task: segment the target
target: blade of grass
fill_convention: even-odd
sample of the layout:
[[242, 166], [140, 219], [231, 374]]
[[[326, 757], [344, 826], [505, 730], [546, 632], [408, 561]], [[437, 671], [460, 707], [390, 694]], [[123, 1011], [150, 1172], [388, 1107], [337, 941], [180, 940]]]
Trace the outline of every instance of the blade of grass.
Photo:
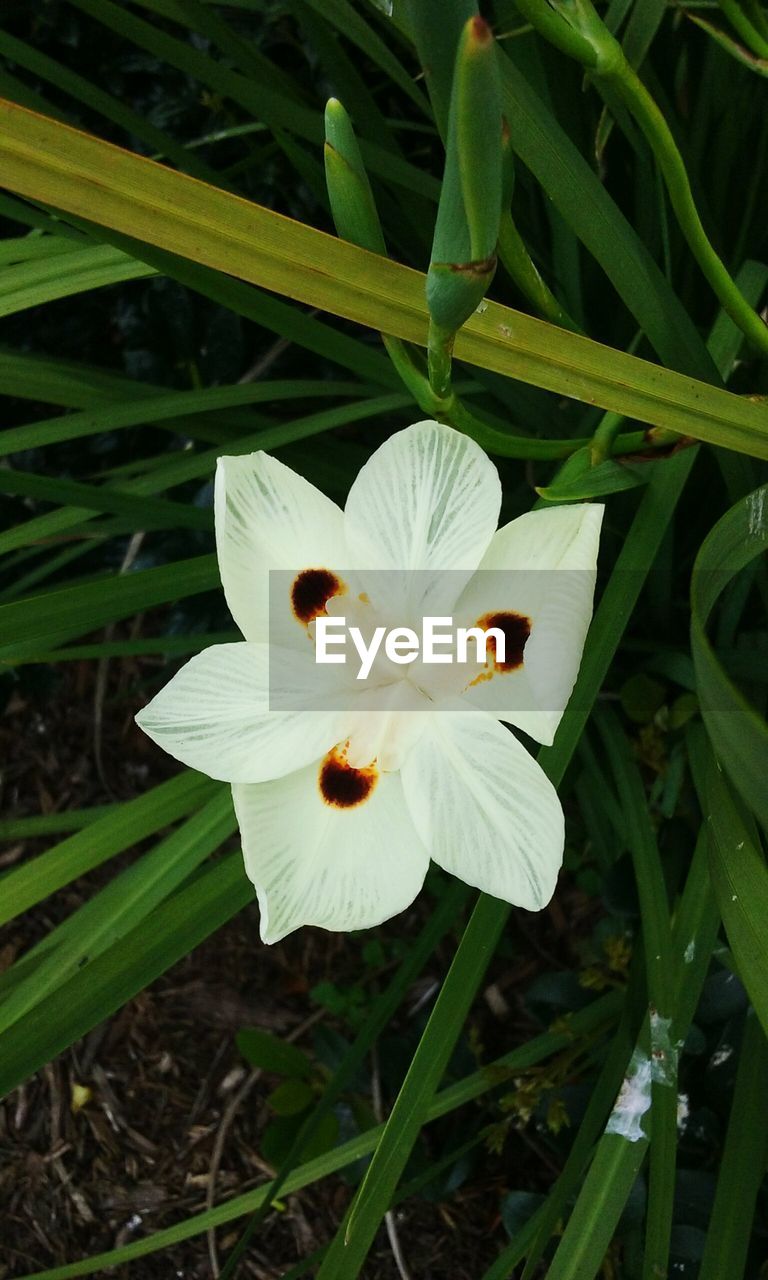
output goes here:
[[[35, 654], [35, 661], [39, 663], [70, 661], [97, 660], [103, 658], [162, 654], [170, 657], [190, 655], [216, 644], [237, 642], [241, 639], [240, 632], [234, 631], [199, 633], [181, 636], [166, 635], [136, 640], [116, 641], [69, 647], [48, 652], [43, 651]], [[0, 839], [5, 827], [0, 819]]]
[[242, 855], [238, 851], [206, 867], [194, 879], [154, 910], [142, 923], [88, 966], [86, 983], [78, 973], [66, 981], [15, 1025], [11, 1034], [4, 1036], [0, 1062], [0, 1097], [5, 1095], [41, 1066], [111, 1014], [233, 916], [254, 896], [242, 866]]
[[[141, 570], [113, 580], [109, 595], [105, 597], [102, 581], [55, 590], [0, 606], [0, 632], [5, 642], [0, 648], [0, 662], [10, 664], [31, 658], [45, 639], [47, 648], [92, 630], [97, 626], [145, 608], [208, 590], [218, 583], [215, 556], [209, 555], [150, 570]], [[302, 439], [347, 422], [356, 421], [407, 405], [408, 396], [377, 397], [357, 404], [315, 414], [238, 440], [227, 446], [228, 454], [244, 454], [256, 448], [272, 449], [290, 441]], [[124, 489], [133, 493], [152, 493], [213, 472], [221, 446], [197, 455], [188, 454], [168, 463], [162, 469], [125, 484]], [[60, 529], [65, 518], [62, 511], [53, 515]], [[83, 514], [77, 509], [71, 520], [80, 522]]]
[[344, 1234], [337, 1233], [318, 1273], [318, 1280], [341, 1280], [358, 1275], [423, 1123], [427, 1107], [443, 1075], [458, 1035], [506, 922], [510, 910], [495, 899], [482, 895], [476, 906], [409, 1068], [375, 1153], [353, 1202]]
[[726, 932], [740, 976], [764, 1029], [768, 1029], [768, 947], [765, 936], [765, 922], [768, 910], [768, 869], [754, 827], [744, 813], [710, 748], [704, 752], [703, 763], [696, 780], [700, 803], [709, 823], [711, 875]]
[[0, 211], [10, 203], [14, 208], [8, 214], [30, 225], [53, 225], [82, 239], [106, 241], [138, 261], [144, 262], [155, 271], [174, 279], [225, 307], [288, 340], [382, 386], [400, 387], [400, 380], [387, 358], [362, 341], [334, 329], [329, 325], [250, 285], [172, 253], [78, 218], [70, 217], [68, 222], [57, 221], [49, 212], [0, 196]]
[[8, 316], [47, 302], [120, 282], [148, 277], [155, 274], [151, 268], [106, 245], [80, 248], [72, 246], [69, 252], [51, 259], [45, 258], [8, 267], [4, 270], [0, 287], [0, 316]]
[[[239, 104], [256, 119], [274, 128], [286, 129], [320, 148], [323, 130], [320, 114], [282, 93], [266, 86], [262, 81], [241, 75], [187, 43], [183, 42], [108, 0], [69, 0], [73, 5], [113, 31]], [[401, 197], [407, 201], [412, 191], [436, 199], [439, 187], [436, 180], [377, 145], [366, 141], [363, 146], [366, 163], [370, 170], [398, 186]]]
[[768, 1093], [768, 1046], [763, 1028], [757, 1018], [748, 1013], [741, 1046], [738, 1069], [717, 1186], [698, 1280], [718, 1280], [725, 1275], [731, 1280], [742, 1280], [746, 1266], [758, 1193], [764, 1177], [767, 1149], [767, 1131], [765, 1123], [765, 1100]]
[[377, 1038], [394, 1016], [408, 989], [439, 942], [454, 922], [468, 896], [466, 886], [453, 881], [447, 885], [427, 923], [411, 947], [385, 991], [374, 1002], [352, 1045], [346, 1053], [310, 1117], [304, 1123], [289, 1149], [272, 1184], [269, 1196], [263, 1199], [222, 1270], [220, 1280], [225, 1280], [228, 1273], [233, 1274], [250, 1241], [263, 1221], [319, 1127], [350, 1083]]
[[54, 235], [40, 235], [35, 231], [25, 236], [9, 238], [0, 242], [0, 265], [6, 267], [12, 264], [18, 264], [69, 253], [78, 247], [71, 241]]
[[194, 32], [207, 38], [249, 78], [259, 81], [290, 98], [303, 99], [302, 87], [276, 64], [274, 60], [262, 54], [255, 41], [239, 35], [211, 5], [198, 3], [194, 0], [138, 0], [141, 7], [156, 15], [162, 16], [182, 25], [186, 36], [188, 32]]
[[652, 1052], [668, 1056], [660, 1079], [654, 1078], [651, 1089], [651, 1135], [649, 1183], [643, 1277], [649, 1280], [666, 1273], [673, 1216], [677, 1136], [676, 1056], [669, 1045], [653, 1048], [654, 1019], [669, 1026], [673, 1015], [673, 995], [676, 973], [673, 961], [667, 890], [645, 790], [631, 747], [614, 714], [605, 707], [598, 707], [594, 715], [611, 767], [624, 817], [624, 837], [630, 846], [638, 891], [646, 967], [646, 980], [651, 1018]]
[[124, 871], [79, 908], [49, 935], [47, 942], [54, 952], [42, 961], [27, 979], [17, 984], [0, 1006], [0, 1057], [9, 1038], [9, 1032], [23, 1017], [39, 1007], [51, 994], [74, 978], [80, 977], [84, 989], [89, 985], [89, 967], [104, 951], [120, 942], [187, 879], [199, 864], [220, 846], [236, 828], [229, 787], [219, 787], [214, 795], [176, 830]]
[[[524, 1252], [527, 1258], [522, 1280], [530, 1280], [562, 1218], [569, 1200], [578, 1190], [589, 1166], [594, 1147], [616, 1096], [637, 1036], [639, 1019], [636, 1011], [632, 1020], [630, 1005], [639, 1003], [639, 992], [635, 996], [630, 986], [622, 1011], [622, 1018], [565, 1165], [542, 1210], [533, 1240], [519, 1254], [515, 1242], [503, 1253], [482, 1280], [506, 1280]], [[686, 1027], [692, 1021], [697, 1001], [709, 967], [711, 954], [717, 941], [720, 919], [709, 875], [706, 828], [702, 825], [681, 900], [676, 913], [673, 933], [674, 967], [678, 978], [674, 1001], [676, 1027]]]
[[[52, 520], [48, 527], [49, 535], [67, 527], [67, 523], [87, 518], [91, 512], [120, 514], [132, 518], [137, 528], [144, 528], [150, 521], [155, 528], [213, 529], [212, 511], [164, 499], [139, 498], [123, 490], [107, 485], [93, 485], [4, 467], [0, 469], [0, 493], [28, 496], [45, 503], [56, 504], [60, 502], [79, 504], [78, 517], [66, 518], [59, 527], [56, 523], [57, 513], [52, 513]], [[27, 543], [28, 539], [25, 535], [26, 523], [0, 533], [0, 555]]]
[[[0, 435], [0, 457], [45, 445], [140, 425], [166, 423], [178, 418], [186, 419], [181, 429], [189, 431], [188, 417], [233, 407], [338, 396], [342, 398], [359, 396], [364, 387], [358, 382], [305, 379], [278, 379], [173, 392], [153, 388], [141, 389], [129, 403], [122, 403], [124, 391], [113, 388], [120, 397], [79, 413], [71, 413], [14, 428], [6, 428]], [[0, 357], [0, 376], [4, 369]]]
[[[594, 1280], [601, 1268], [628, 1197], [648, 1150], [649, 1137], [641, 1128], [641, 1134], [631, 1138], [620, 1133], [605, 1131], [598, 1142], [593, 1159], [547, 1273], [547, 1280]], [[710, 932], [703, 949], [709, 948], [704, 964], [690, 965], [677, 946], [676, 993], [671, 1030], [664, 1031], [665, 1052], [687, 1034], [688, 1022], [697, 1003], [717, 930], [717, 913], [711, 909], [711, 895], [699, 861], [696, 867], [695, 894], [700, 918], [708, 923]], [[635, 1051], [641, 1063], [647, 1063], [649, 1054], [655, 1056], [653, 1023], [649, 1017], [645, 1023]], [[676, 1090], [666, 1085], [670, 1103], [678, 1104]], [[664, 1146], [668, 1146], [666, 1113], [663, 1114]], [[652, 1221], [648, 1226], [652, 1242], [657, 1230]], [[652, 1119], [650, 1141], [654, 1139], [655, 1123]], [[637, 1068], [634, 1054], [629, 1073]], [[658, 1224], [665, 1231], [665, 1223]]]
[[38, 837], [42, 835], [57, 834], [68, 831], [78, 831], [115, 809], [114, 803], [77, 810], [67, 810], [19, 818], [0, 819], [0, 840], [8, 841]]
[[699, 549], [691, 578], [691, 647], [697, 679], [697, 691], [705, 724], [718, 757], [740, 795], [768, 831], [768, 793], [765, 782], [768, 765], [768, 726], [729, 677], [715, 654], [706, 632], [707, 622], [718, 598], [731, 579], [757, 556], [764, 552], [768, 533], [768, 486], [764, 486], [739, 501], [717, 522]]
[[[6, 871], [0, 879], [0, 925], [6, 923], [49, 895], [98, 866], [105, 861], [188, 814], [205, 802], [220, 786], [206, 777], [187, 770], [134, 799], [109, 808], [103, 815], [96, 814], [84, 824], [85, 829], [38, 855]], [[20, 823], [26, 824], [15, 834], [41, 834], [58, 828], [53, 824], [57, 820], [64, 822], [63, 831], [71, 819], [67, 813], [59, 815], [44, 815], [39, 818], [12, 820], [0, 827], [3, 838], [10, 838]], [[78, 824], [83, 811], [76, 813]]]
[[137, 571], [111, 580], [108, 596], [101, 580], [81, 586], [57, 588], [39, 596], [0, 606], [0, 634], [5, 642], [0, 649], [0, 663], [11, 661], [14, 641], [28, 643], [36, 641], [59, 642], [59, 638], [91, 632], [99, 626], [153, 606], [210, 590], [220, 584], [215, 554], [210, 554], [156, 568]]

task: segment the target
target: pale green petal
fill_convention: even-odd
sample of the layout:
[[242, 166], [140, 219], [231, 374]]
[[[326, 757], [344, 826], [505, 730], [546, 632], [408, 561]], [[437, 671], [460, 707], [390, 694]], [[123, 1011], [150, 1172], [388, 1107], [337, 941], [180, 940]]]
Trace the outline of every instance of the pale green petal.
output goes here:
[[551, 744], [575, 683], [592, 614], [600, 531], [604, 508], [601, 504], [577, 504], [531, 511], [498, 530], [455, 609], [459, 625], [468, 625], [489, 614], [511, 611], [530, 618], [531, 628], [522, 666], [516, 670], [497, 671], [469, 687], [464, 696], [469, 704], [518, 727], [542, 743]]
[[564, 848], [564, 819], [557, 793], [539, 765], [510, 732], [491, 716], [470, 711], [442, 710], [432, 714], [428, 728], [406, 758], [401, 771], [406, 800], [417, 830], [435, 862], [467, 883], [501, 899], [532, 911], [546, 906], [554, 891]]
[[479, 566], [483, 570], [555, 570], [568, 569], [595, 570], [604, 505], [599, 503], [584, 503], [540, 508], [523, 514], [496, 531]]
[[332, 748], [344, 735], [348, 717], [335, 710], [269, 711], [269, 652], [267, 644], [236, 643], [213, 646], [191, 659], [136, 717], [137, 723], [150, 738], [177, 760], [216, 779], [231, 782], [263, 782], [300, 768]]
[[413, 902], [423, 883], [429, 858], [408, 814], [399, 774], [382, 774], [369, 798], [357, 808], [338, 810], [323, 802], [318, 785], [319, 763], [276, 781], [254, 786], [233, 786], [233, 798], [241, 833], [246, 872], [256, 888], [261, 912], [261, 940], [271, 944], [303, 925], [317, 925], [334, 932], [369, 928], [403, 911]]
[[[377, 450], [361, 470], [351, 488], [345, 508], [346, 537], [354, 567], [398, 573], [451, 570], [455, 576], [454, 600], [460, 591], [465, 575], [477, 567], [497, 526], [502, 490], [496, 468], [477, 444], [463, 434], [434, 421], [422, 421], [394, 434]], [[401, 597], [409, 591], [407, 582], [400, 590]], [[411, 608], [420, 603], [410, 598]], [[396, 608], [391, 600], [389, 613]]]
[[[267, 453], [259, 452], [250, 455], [218, 458], [215, 488], [215, 513], [217, 554], [226, 599], [235, 622], [248, 640], [265, 641], [276, 634], [275, 627], [283, 625], [285, 618], [272, 618], [273, 630], [269, 632], [270, 570], [298, 572], [312, 568], [334, 570], [343, 569], [348, 558], [344, 536], [344, 519], [341, 510], [312, 484]], [[284, 614], [290, 616], [289, 593], [290, 580], [286, 576]], [[305, 627], [295, 621], [297, 643], [305, 640]]]

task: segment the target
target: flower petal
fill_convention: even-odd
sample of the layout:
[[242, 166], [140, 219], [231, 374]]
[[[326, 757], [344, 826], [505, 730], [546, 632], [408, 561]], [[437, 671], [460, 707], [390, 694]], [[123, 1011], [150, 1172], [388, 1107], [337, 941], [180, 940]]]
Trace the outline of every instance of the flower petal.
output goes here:
[[[343, 567], [348, 558], [344, 536], [344, 517], [339, 507], [301, 476], [262, 450], [250, 455], [218, 458], [215, 487], [215, 513], [217, 552], [223, 587], [232, 616], [247, 640], [266, 641], [269, 637], [270, 570], [302, 571], [312, 569], [332, 572]], [[286, 580], [286, 612], [290, 583]]]
[[213, 646], [192, 658], [135, 718], [141, 729], [166, 752], [189, 766], [222, 781], [258, 783], [294, 771], [322, 755], [344, 735], [349, 714], [343, 715], [336, 710], [269, 711], [269, 647], [264, 644], [236, 643]]
[[365, 800], [351, 808], [338, 808], [323, 799], [319, 785], [319, 763], [275, 781], [256, 786], [233, 786], [233, 799], [241, 832], [246, 871], [256, 888], [261, 914], [261, 940], [271, 944], [303, 925], [315, 925], [335, 931], [369, 928], [401, 912], [414, 900], [422, 885], [430, 859], [407, 812], [399, 774], [382, 774]]
[[522, 569], [539, 571], [569, 569], [595, 569], [600, 532], [605, 506], [599, 503], [577, 503], [565, 505], [539, 508], [523, 514], [496, 531], [479, 566], [480, 569]]
[[432, 858], [443, 868], [477, 888], [528, 910], [538, 910], [547, 904], [554, 890], [564, 848], [564, 819], [557, 793], [538, 764], [513, 735], [491, 716], [466, 710], [446, 710], [433, 713], [427, 730], [408, 755], [401, 770], [406, 801], [416, 827]]
[[498, 521], [502, 490], [496, 469], [476, 442], [449, 427], [427, 419], [394, 434], [371, 457], [352, 484], [345, 508], [346, 537], [354, 567], [398, 572], [456, 570], [456, 597], [462, 586], [461, 572], [474, 571], [488, 545]]
[[575, 683], [592, 612], [600, 529], [604, 510], [601, 504], [576, 504], [531, 511], [498, 530], [455, 609], [460, 625], [473, 625], [482, 618], [491, 620], [510, 612], [527, 621], [530, 631], [519, 665], [500, 670], [491, 664], [485, 676], [469, 687], [464, 695], [468, 704], [513, 724], [544, 744], [551, 744]]

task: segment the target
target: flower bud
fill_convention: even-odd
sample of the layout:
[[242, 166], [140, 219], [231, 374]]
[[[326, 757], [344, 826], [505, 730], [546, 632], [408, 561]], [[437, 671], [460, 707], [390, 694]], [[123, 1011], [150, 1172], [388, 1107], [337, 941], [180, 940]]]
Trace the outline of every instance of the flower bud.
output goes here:
[[326, 105], [324, 154], [326, 181], [335, 228], [340, 237], [374, 253], [385, 255], [386, 247], [371, 188], [351, 122], [345, 109], [338, 100], [331, 98]]
[[502, 126], [500, 82], [496, 51], [489, 26], [477, 15], [466, 22], [459, 40], [451, 95], [446, 150], [446, 162], [427, 282], [427, 299], [432, 321], [443, 331], [454, 332], [467, 320], [484, 296], [495, 272], [502, 194]]

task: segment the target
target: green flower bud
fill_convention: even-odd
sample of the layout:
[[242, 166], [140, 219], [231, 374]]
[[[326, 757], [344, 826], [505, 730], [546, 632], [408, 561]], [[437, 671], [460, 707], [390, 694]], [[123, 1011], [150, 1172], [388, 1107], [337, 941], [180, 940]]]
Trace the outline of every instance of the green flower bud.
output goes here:
[[324, 154], [326, 181], [335, 228], [340, 237], [374, 253], [386, 255], [385, 243], [372, 192], [359, 147], [349, 116], [340, 102], [332, 97], [326, 105]]
[[459, 40], [451, 95], [446, 152], [446, 162], [427, 281], [427, 301], [433, 323], [445, 332], [454, 332], [465, 322], [483, 299], [495, 271], [502, 197], [502, 132], [501, 93], [496, 51], [489, 26], [477, 15], [466, 22]]

